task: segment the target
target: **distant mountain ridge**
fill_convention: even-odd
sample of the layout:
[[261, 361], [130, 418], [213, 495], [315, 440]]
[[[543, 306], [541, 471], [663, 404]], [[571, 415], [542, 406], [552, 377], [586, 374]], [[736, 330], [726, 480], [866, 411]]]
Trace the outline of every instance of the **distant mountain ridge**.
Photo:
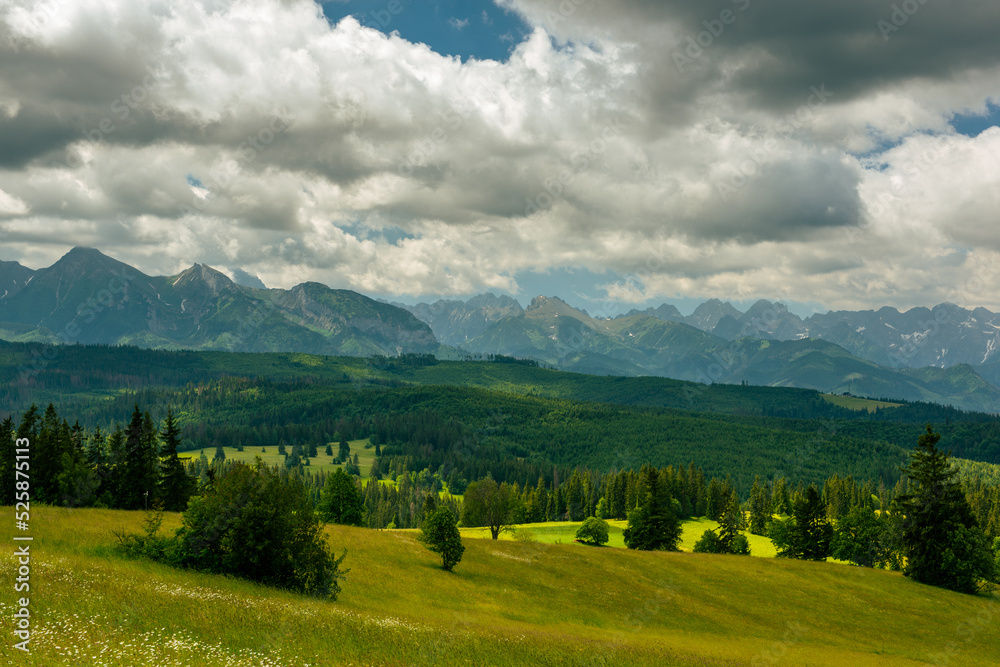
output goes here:
[[[595, 319], [555, 297], [536, 297], [521, 314], [513, 307], [508, 316], [487, 324], [486, 313], [476, 313], [483, 296], [468, 300], [422, 304], [410, 311], [423, 318], [430, 312], [462, 313], [463, 321], [478, 321], [477, 329], [455, 331], [452, 317], [426, 318], [438, 337], [474, 354], [499, 354], [536, 359], [559, 369], [602, 375], [655, 375], [702, 382], [740, 383], [811, 388], [823, 391], [934, 402], [990, 412], [1000, 412], [1000, 390], [990, 381], [1000, 381], [1000, 363], [983, 366], [970, 360], [984, 357], [992, 360], [993, 337], [971, 335], [970, 318], [992, 321], [985, 310], [968, 311], [949, 304], [902, 313], [890, 308], [872, 311], [830, 313], [801, 319], [781, 304], [760, 299], [745, 312], [718, 300], [707, 300], [686, 317], [669, 303], [611, 319]], [[944, 356], [934, 350], [941, 340], [962, 342]], [[877, 330], [879, 336], [865, 335], [866, 326]], [[960, 323], [949, 330], [948, 321]], [[922, 334], [921, 322], [930, 329]]]
[[[30, 279], [0, 299], [0, 338], [75, 343], [131, 344], [144, 347], [178, 349], [216, 349], [254, 352], [275, 351], [362, 356], [436, 351], [439, 344], [428, 326], [406, 311], [347, 290], [336, 290], [317, 283], [305, 283], [288, 290], [255, 288], [237, 284], [221, 272], [199, 263], [175, 276], [149, 276], [94, 249], [75, 248], [50, 267], [33, 272]], [[16, 270], [5, 268], [2, 277], [18, 275]]]
[[379, 302], [357, 293], [309, 281], [286, 290], [255, 287], [264, 283], [242, 270], [229, 269], [239, 283], [211, 267], [197, 263], [175, 276], [149, 276], [94, 249], [75, 248], [50, 267], [34, 271], [14, 262], [0, 262], [0, 339], [23, 342], [125, 344], [164, 349], [213, 349], [254, 352], [306, 352], [316, 354], [362, 356], [419, 353], [501, 355], [530, 358], [561, 369], [597, 375], [659, 376], [700, 382], [812, 388], [820, 391], [933, 402], [986, 412], [1000, 412], [1000, 344], [1000, 316], [981, 308], [971, 311], [949, 304], [900, 312], [890, 307], [873, 311], [839, 311], [799, 318], [782, 304], [760, 299], [744, 312], [718, 299], [706, 301], [685, 317], [669, 303], [611, 319], [597, 319], [554, 296], [537, 296], [525, 309], [512, 297], [483, 294], [465, 301], [445, 300], [408, 306]]

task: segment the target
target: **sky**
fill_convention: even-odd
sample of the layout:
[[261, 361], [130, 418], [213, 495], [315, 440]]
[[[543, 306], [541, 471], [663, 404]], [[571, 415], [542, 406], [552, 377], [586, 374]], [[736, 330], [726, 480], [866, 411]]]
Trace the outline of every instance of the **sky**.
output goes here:
[[535, 294], [557, 295], [593, 314], [613, 315], [664, 302], [687, 306], [712, 297], [744, 304], [759, 298], [784, 301], [798, 311], [928, 306], [945, 301], [1000, 310], [1000, 3], [979, 0], [807, 3], [796, 0], [537, 0], [314, 2], [301, 0], [0, 0], [0, 258], [35, 268], [49, 265], [75, 245], [95, 247], [150, 274], [172, 275], [196, 262], [258, 276], [267, 286], [287, 288], [309, 279], [394, 301], [461, 298], [485, 291], [511, 294], [526, 304]]

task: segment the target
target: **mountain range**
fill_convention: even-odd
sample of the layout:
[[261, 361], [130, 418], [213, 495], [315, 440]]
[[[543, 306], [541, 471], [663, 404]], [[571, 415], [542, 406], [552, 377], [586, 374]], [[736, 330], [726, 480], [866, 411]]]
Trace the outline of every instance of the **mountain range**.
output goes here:
[[143, 347], [177, 349], [220, 349], [236, 351], [289, 351], [360, 356], [436, 351], [438, 344], [430, 328], [408, 312], [348, 290], [334, 290], [318, 283], [303, 283], [288, 290], [258, 288], [238, 284], [212, 267], [196, 264], [178, 275], [151, 277], [94, 249], [75, 248], [51, 266], [34, 272], [10, 261], [1, 266], [0, 280], [8, 289], [0, 300], [0, 339], [72, 343], [132, 344]]
[[[533, 358], [559, 369], [602, 375], [656, 375], [691, 381], [813, 388], [826, 392], [927, 401], [991, 412], [1000, 411], [1000, 390], [983, 376], [1000, 379], [1000, 364], [975, 365], [964, 362], [921, 367], [908, 365], [940, 342], [935, 337], [964, 344], [968, 349], [948, 355], [947, 359], [978, 358], [973, 346], [992, 347], [971, 335], [961, 308], [947, 305], [901, 313], [890, 308], [881, 309], [873, 318], [871, 312], [839, 313], [802, 320], [780, 305], [761, 300], [744, 313], [729, 304], [714, 300], [703, 303], [685, 318], [671, 305], [630, 313], [614, 319], [596, 319], [556, 297], [536, 297], [523, 312], [510, 307], [510, 314], [483, 328], [483, 320], [496, 312], [495, 297], [487, 295], [466, 302], [444, 301], [407, 307], [428, 322], [440, 340], [462, 341], [459, 347], [473, 353]], [[876, 317], [884, 317], [882, 329], [891, 329], [895, 321], [902, 333], [894, 338], [884, 334], [874, 341], [864, 336], [865, 324], [854, 325], [853, 317], [875, 329]], [[936, 323], [937, 330], [906, 333], [902, 321], [920, 322], [925, 317]], [[960, 324], [952, 332], [941, 312]], [[488, 311], [477, 314], [474, 304], [489, 303]]]
[[14, 262], [0, 262], [0, 339], [46, 343], [91, 343], [173, 349], [215, 349], [255, 352], [295, 352], [358, 356], [434, 353], [455, 358], [467, 354], [530, 358], [556, 368], [590, 374], [628, 376], [653, 375], [693, 381], [811, 388], [827, 392], [935, 402], [978, 411], [1000, 412], [1000, 358], [997, 354], [1000, 316], [980, 307], [971, 311], [949, 304], [900, 312], [888, 307], [873, 311], [837, 311], [800, 318], [782, 304], [760, 300], [744, 312], [726, 302], [709, 299], [685, 317], [669, 303], [610, 319], [598, 319], [556, 297], [537, 297], [524, 309], [513, 297], [482, 294], [465, 301], [447, 300], [413, 305], [391, 304], [310, 281], [285, 290], [265, 288], [258, 278], [236, 269], [232, 277], [199, 263], [174, 276], [149, 276], [94, 249], [75, 248], [50, 267], [34, 271]]

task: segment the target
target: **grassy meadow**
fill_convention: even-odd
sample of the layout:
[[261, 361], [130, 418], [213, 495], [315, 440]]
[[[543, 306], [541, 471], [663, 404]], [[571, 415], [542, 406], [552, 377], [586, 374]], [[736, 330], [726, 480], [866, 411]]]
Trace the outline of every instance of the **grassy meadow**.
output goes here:
[[[523, 524], [516, 526], [513, 530], [501, 532], [499, 539], [503, 540], [549, 544], [576, 544], [583, 548], [593, 548], [586, 545], [575, 543], [575, 533], [583, 522], [554, 522]], [[680, 547], [682, 551], [692, 552], [696, 542], [706, 530], [719, 528], [718, 522], [703, 518], [684, 521]], [[777, 551], [769, 538], [744, 532], [750, 544], [752, 556], [775, 557]], [[623, 532], [628, 522], [624, 520], [609, 520], [609, 541], [605, 546], [625, 549]], [[464, 538], [492, 539], [487, 527], [467, 528], [463, 527], [459, 529]], [[419, 532], [413, 528], [414, 533]]]
[[[566, 544], [465, 539], [466, 553], [452, 574], [441, 570], [439, 557], [423, 548], [413, 533], [330, 526], [327, 530], [332, 547], [349, 550], [345, 565], [351, 569], [339, 600], [333, 604], [224, 577], [183, 571], [150, 562], [122, 560], [111, 553], [112, 529], [140, 530], [143, 512], [35, 507], [32, 516], [31, 606], [34, 632], [30, 657], [14, 652], [11, 633], [0, 647], [0, 664], [109, 666], [113, 665], [655, 665], [995, 665], [1000, 663], [1000, 599], [985, 596], [971, 597], [917, 584], [895, 573], [822, 563], [684, 553], [648, 553]], [[11, 582], [17, 567], [8, 547], [0, 558], [3, 580]], [[14, 593], [9, 585], [0, 599], [9, 629]], [[167, 514], [163, 528], [177, 528], [180, 516]]]
[[[245, 447], [242, 452], [234, 447], [223, 447], [227, 460], [234, 460], [252, 464], [258, 455], [266, 465], [283, 466], [285, 457], [278, 453], [278, 447], [273, 445], [262, 448], [266, 450], [262, 452], [260, 447]], [[358, 453], [362, 481], [368, 479], [371, 466], [375, 458], [375, 449], [367, 439], [348, 441], [352, 457]], [[332, 459], [337, 456], [339, 443], [332, 441], [331, 445], [334, 455], [330, 456], [325, 453], [325, 445], [318, 447], [318, 456], [309, 458], [309, 466], [306, 471], [313, 473], [324, 472], [330, 473], [345, 466], [341, 464], [333, 464]], [[202, 450], [194, 450], [190, 452], [182, 452], [181, 457], [190, 456], [196, 458], [200, 455]], [[214, 455], [214, 449], [205, 449], [204, 453], [210, 460]], [[286, 446], [287, 451], [291, 453], [291, 446]]]
[[873, 412], [877, 409], [882, 409], [899, 407], [903, 404], [877, 400], [833, 394], [822, 394], [823, 399], [835, 405], [856, 411], [862, 411]]

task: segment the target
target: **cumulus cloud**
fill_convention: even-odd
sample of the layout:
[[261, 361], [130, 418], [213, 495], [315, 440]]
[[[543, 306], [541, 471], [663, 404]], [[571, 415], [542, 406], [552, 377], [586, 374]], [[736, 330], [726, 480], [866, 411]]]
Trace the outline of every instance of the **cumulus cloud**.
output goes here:
[[635, 302], [679, 295], [820, 301], [831, 307], [906, 306], [950, 299], [973, 305], [1000, 306], [981, 278], [1000, 249], [995, 223], [1000, 172], [1000, 131], [994, 128], [972, 138], [954, 133], [948, 121], [956, 113], [981, 112], [1000, 97], [1000, 52], [995, 41], [1000, 5], [980, 2], [926, 3], [904, 17], [864, 0], [827, 4], [741, 0], [684, 1], [498, 0], [499, 8], [520, 13], [534, 30], [503, 62], [454, 58], [346, 19], [332, 26], [308, 0], [178, 0], [65, 0], [57, 4], [0, 0], [0, 231], [5, 257], [36, 266], [48, 264], [73, 244], [96, 246], [151, 273], [173, 273], [195, 262], [238, 267], [277, 287], [309, 280], [385, 295], [467, 294], [486, 289], [518, 290], [518, 273], [565, 267], [618, 275], [602, 288], [612, 297]]

